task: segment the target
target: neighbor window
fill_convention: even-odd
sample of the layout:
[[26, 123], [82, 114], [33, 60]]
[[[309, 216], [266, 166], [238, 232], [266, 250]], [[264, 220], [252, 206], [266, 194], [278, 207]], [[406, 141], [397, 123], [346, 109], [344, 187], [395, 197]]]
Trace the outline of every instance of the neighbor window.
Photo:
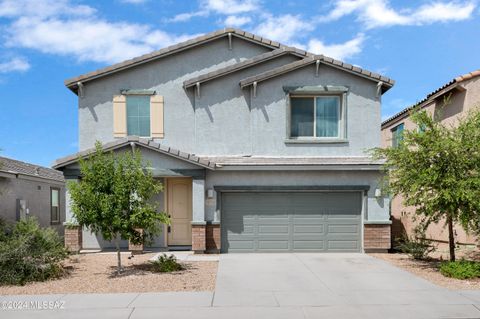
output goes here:
[[392, 129], [392, 147], [398, 147], [398, 146], [401, 142], [403, 138], [403, 136], [404, 124], [402, 123]]
[[132, 95], [126, 97], [127, 119], [127, 135], [134, 135], [144, 137], [150, 137], [150, 96], [146, 95]]
[[290, 137], [295, 138], [302, 138], [306, 137], [317, 138], [337, 138], [341, 136], [340, 128], [341, 118], [341, 100], [339, 96], [314, 96], [310, 97], [290, 97], [290, 108], [291, 112], [290, 121]]
[[50, 196], [51, 198], [51, 222], [52, 224], [56, 224], [60, 222], [60, 189], [58, 188], [51, 188]]

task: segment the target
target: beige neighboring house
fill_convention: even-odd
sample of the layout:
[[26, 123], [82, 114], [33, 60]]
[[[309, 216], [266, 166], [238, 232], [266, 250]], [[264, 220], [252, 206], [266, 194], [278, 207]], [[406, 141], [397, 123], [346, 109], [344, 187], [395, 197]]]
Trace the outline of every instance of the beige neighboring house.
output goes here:
[[[459, 119], [466, 116], [471, 109], [476, 108], [480, 108], [480, 70], [477, 70], [458, 77], [427, 95], [426, 98], [415, 105], [407, 108], [384, 121], [381, 126], [382, 147], [394, 147], [401, 136], [403, 130], [408, 130], [415, 129], [415, 125], [409, 117], [411, 109], [417, 105], [421, 108], [433, 113], [440, 118], [442, 122], [448, 125], [455, 125]], [[400, 237], [404, 231], [411, 234], [415, 226], [411, 216], [415, 209], [414, 207], [405, 207], [402, 203], [402, 199], [399, 195], [391, 201], [392, 231], [392, 238]], [[427, 237], [440, 242], [448, 242], [448, 230], [444, 227], [444, 223], [441, 222], [437, 224], [431, 225], [427, 231]], [[457, 225], [454, 229], [455, 233], [455, 239], [458, 244], [475, 244], [475, 237], [466, 234], [462, 227]], [[444, 101], [448, 101], [447, 105]]]

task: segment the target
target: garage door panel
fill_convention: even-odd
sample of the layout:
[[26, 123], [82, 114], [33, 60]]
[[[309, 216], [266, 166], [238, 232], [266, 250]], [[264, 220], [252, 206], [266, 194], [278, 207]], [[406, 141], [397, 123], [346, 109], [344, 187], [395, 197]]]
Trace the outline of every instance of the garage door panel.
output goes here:
[[255, 249], [254, 242], [253, 240], [240, 240], [238, 241], [234, 241], [230, 242], [230, 247], [228, 247], [232, 250], [242, 250], [251, 251]]
[[321, 251], [325, 250], [325, 244], [323, 240], [316, 240], [318, 241], [312, 240], [294, 240], [293, 243], [293, 249], [296, 250], [306, 250], [310, 251], [314, 250]]
[[359, 232], [358, 225], [351, 225], [346, 224], [342, 225], [328, 225], [327, 229], [329, 234], [356, 234]]
[[261, 250], [281, 250], [288, 251], [289, 249], [289, 244], [288, 240], [259, 240], [258, 243], [258, 249]]
[[308, 225], [296, 225], [292, 226], [295, 228], [293, 230], [294, 234], [303, 234], [301, 233], [316, 234], [323, 235], [324, 233], [324, 226], [323, 224], [317, 225], [309, 224], [311, 225], [306, 224]]
[[222, 194], [222, 211], [221, 215], [222, 235], [222, 251], [238, 252], [307, 251], [359, 251], [361, 243], [360, 236], [361, 214], [361, 193], [313, 193], [238, 193]]
[[264, 234], [284, 234], [288, 235], [289, 233], [289, 227], [291, 227], [287, 224], [288, 225], [259, 225], [258, 228], [258, 233], [259, 235]]

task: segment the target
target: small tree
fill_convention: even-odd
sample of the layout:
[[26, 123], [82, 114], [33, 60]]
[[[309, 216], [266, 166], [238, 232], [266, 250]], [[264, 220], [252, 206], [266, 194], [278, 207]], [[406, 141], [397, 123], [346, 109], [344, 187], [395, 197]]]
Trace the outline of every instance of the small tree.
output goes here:
[[101, 144], [97, 141], [95, 153], [87, 159], [79, 159], [81, 175], [79, 182], [70, 182], [68, 186], [70, 192], [73, 215], [79, 224], [86, 227], [96, 234], [100, 233], [106, 240], [115, 240], [117, 255], [117, 274], [122, 271], [120, 252], [120, 240], [125, 239], [137, 244], [150, 240], [161, 232], [162, 224], [169, 224], [169, 219], [165, 213], [158, 213], [154, 204], [149, 201], [152, 196], [162, 190], [162, 185], [154, 179], [151, 172], [144, 169], [140, 152], [137, 150], [116, 155], [111, 152], [105, 153], [102, 148]]
[[430, 223], [444, 219], [448, 227], [450, 260], [455, 261], [455, 245], [453, 227], [454, 223], [460, 223], [466, 231], [478, 231], [480, 218], [480, 111], [473, 112], [467, 117], [459, 121], [456, 127], [447, 126], [426, 112], [415, 109], [411, 113], [411, 120], [421, 129], [407, 130], [403, 131], [403, 139], [397, 147], [379, 148], [372, 150], [374, 157], [387, 159], [385, 165], [388, 187], [393, 195], [403, 195], [405, 205], [416, 206], [416, 215], [420, 221], [420, 225], [426, 229]]

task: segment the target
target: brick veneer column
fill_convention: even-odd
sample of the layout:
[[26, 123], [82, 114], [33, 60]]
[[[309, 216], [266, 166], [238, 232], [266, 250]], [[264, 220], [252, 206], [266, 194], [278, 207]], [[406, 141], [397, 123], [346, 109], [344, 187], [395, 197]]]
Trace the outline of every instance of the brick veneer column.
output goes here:
[[204, 253], [206, 249], [206, 224], [192, 224], [192, 250], [196, 253]]
[[70, 225], [65, 227], [64, 238], [64, 243], [67, 250], [73, 253], [79, 253], [82, 248], [82, 227], [80, 226], [72, 226]]
[[364, 248], [365, 252], [387, 252], [391, 247], [391, 224], [364, 224]]
[[221, 248], [221, 242], [220, 225], [219, 223], [215, 223], [213, 224], [207, 224], [206, 231], [206, 248], [207, 252], [212, 253], [219, 253]]

